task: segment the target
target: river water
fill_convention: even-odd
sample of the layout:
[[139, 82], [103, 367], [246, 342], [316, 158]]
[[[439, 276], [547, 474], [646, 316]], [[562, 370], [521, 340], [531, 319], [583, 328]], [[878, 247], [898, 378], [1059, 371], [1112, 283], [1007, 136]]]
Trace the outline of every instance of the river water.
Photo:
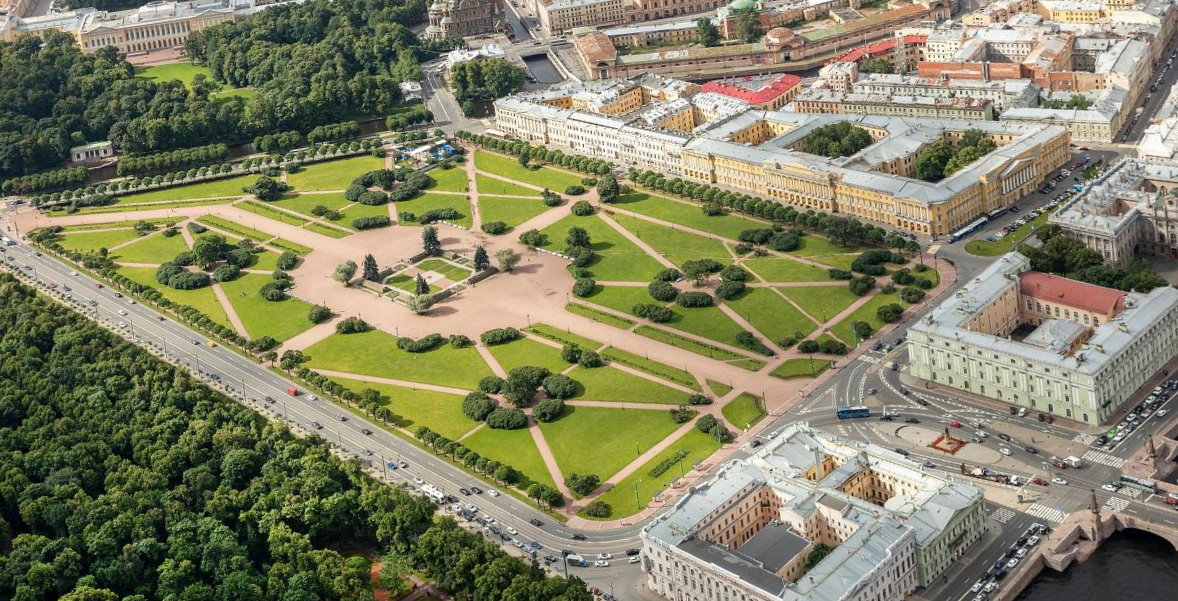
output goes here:
[[1178, 599], [1178, 554], [1170, 543], [1154, 535], [1134, 530], [1128, 530], [1117, 534], [1103, 543], [1097, 553], [1086, 562], [1075, 564], [1062, 574], [1046, 568], [1014, 601], [1161, 601]]

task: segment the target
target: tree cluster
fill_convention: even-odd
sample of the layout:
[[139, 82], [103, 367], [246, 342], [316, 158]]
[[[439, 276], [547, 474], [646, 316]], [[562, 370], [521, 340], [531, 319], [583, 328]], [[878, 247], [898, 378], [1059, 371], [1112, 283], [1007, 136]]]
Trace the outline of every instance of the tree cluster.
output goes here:
[[1024, 244], [1018, 249], [1031, 260], [1031, 268], [1037, 271], [1052, 273], [1093, 284], [1126, 291], [1147, 292], [1155, 288], [1168, 285], [1167, 281], [1146, 262], [1141, 260], [1132, 261], [1121, 267], [1106, 264], [1101, 253], [1089, 248], [1080, 241], [1063, 235], [1058, 225], [1048, 225], [1035, 234], [1045, 242], [1037, 249]]
[[140, 175], [198, 165], [203, 165], [224, 160], [229, 157], [228, 145], [222, 143], [216, 143], [207, 145], [144, 155], [137, 155], [131, 154], [120, 157], [116, 170], [118, 176], [135, 175]]
[[307, 141], [310, 143], [319, 143], [339, 141], [358, 137], [362, 134], [358, 123], [354, 121], [345, 121], [342, 122], [320, 125], [313, 128], [307, 135]]
[[816, 128], [802, 140], [805, 152], [819, 156], [834, 158], [851, 156], [875, 142], [870, 133], [865, 129], [845, 121], [842, 121]]
[[470, 103], [494, 100], [522, 90], [524, 81], [524, 70], [503, 59], [494, 59], [481, 61], [471, 61], [451, 66], [451, 83], [456, 99], [461, 103]]
[[[22, 195], [51, 190], [75, 187], [85, 182], [87, 173], [84, 167], [73, 167], [71, 168], [59, 169], [26, 175], [5, 180], [0, 186], [0, 190], [6, 195]], [[4, 134], [0, 134], [1, 140]]]
[[997, 148], [996, 142], [979, 129], [970, 129], [965, 131], [960, 141], [954, 147], [943, 141], [935, 142], [924, 149], [916, 156], [915, 173], [918, 178], [926, 181], [935, 182], [951, 175]]

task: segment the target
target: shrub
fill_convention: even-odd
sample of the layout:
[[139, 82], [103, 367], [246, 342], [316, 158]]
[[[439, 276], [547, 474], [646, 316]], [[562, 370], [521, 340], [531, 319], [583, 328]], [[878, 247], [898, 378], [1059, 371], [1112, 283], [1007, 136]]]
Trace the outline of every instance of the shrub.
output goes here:
[[479, 390], [485, 393], [492, 394], [496, 394], [500, 392], [505, 382], [503, 379], [493, 375], [485, 376], [479, 380], [478, 385]]
[[510, 327], [489, 330], [479, 336], [484, 345], [490, 346], [507, 343], [523, 337], [523, 335], [519, 330]]
[[656, 281], [667, 282], [672, 282], [677, 281], [682, 277], [682, 273], [678, 269], [672, 268], [665, 268], [656, 274], [655, 279]]
[[893, 273], [891, 278], [894, 283], [900, 285], [907, 285], [911, 284], [915, 281], [915, 277], [911, 274], [910, 270], [906, 268], [902, 268]]
[[324, 322], [331, 317], [332, 313], [330, 309], [323, 305], [315, 305], [308, 311], [308, 320], [316, 324]]
[[678, 294], [677, 302], [679, 306], [687, 308], [696, 308], [714, 306], [714, 300], [712, 296], [704, 292], [692, 291]]
[[596, 518], [609, 518], [612, 514], [612, 508], [609, 504], [599, 500], [596, 500], [589, 503], [582, 511], [587, 515]]
[[725, 281], [719, 286], [717, 288], [715, 292], [717, 297], [728, 300], [738, 297], [745, 292], [746, 286], [743, 281]]
[[753, 334], [747, 331], [743, 331], [736, 336], [736, 342], [741, 346], [757, 353], [768, 356], [773, 355], [773, 351], [765, 345]]
[[898, 322], [903, 313], [903, 309], [898, 303], [893, 303], [881, 306], [877, 310], [877, 319], [886, 323], [893, 323]]
[[674, 301], [679, 297], [680, 293], [675, 287], [666, 281], [657, 280], [648, 284], [648, 293], [653, 299], [664, 302], [669, 302]]
[[360, 230], [372, 229], [391, 226], [391, 219], [387, 216], [368, 216], [354, 219], [351, 224], [353, 229]]
[[916, 272], [921, 273], [925, 272], [931, 269], [928, 265], [921, 263], [914, 266], [912, 270]]
[[892, 284], [889, 283], [881, 288], [881, 294], [896, 294], [896, 287]]
[[521, 409], [515, 408], [495, 408], [486, 418], [486, 423], [489, 428], [496, 429], [511, 430], [525, 428], [528, 422], [527, 416]]
[[577, 385], [575, 381], [567, 376], [560, 374], [553, 374], [545, 378], [542, 383], [545, 392], [550, 398], [559, 399], [571, 398], [577, 392]]
[[637, 304], [632, 307], [631, 312], [635, 315], [641, 318], [647, 319], [655, 323], [665, 323], [673, 319], [674, 315], [673, 311], [669, 308], [660, 305], [650, 304]]
[[280, 344], [279, 341], [270, 336], [261, 336], [260, 338], [252, 340], [248, 345], [251, 350], [262, 352], [270, 350], [276, 347]]
[[712, 399], [704, 395], [700, 394], [694, 394], [688, 397], [688, 405], [709, 405], [713, 403]]
[[417, 222], [424, 224], [430, 224], [439, 221], [460, 219], [462, 216], [456, 209], [448, 207], [446, 208], [436, 209], [428, 211], [419, 216]]
[[832, 339], [828, 339], [820, 342], [820, 351], [823, 353], [838, 355], [844, 355], [847, 353], [848, 349], [845, 343]]
[[709, 414], [705, 414], [696, 421], [695, 427], [701, 432], [706, 433], [711, 433], [709, 432], [719, 424], [715, 417]]
[[373, 328], [359, 317], [352, 316], [340, 321], [336, 325], [336, 333], [343, 334], [359, 333], [371, 330]]
[[691, 420], [698, 413], [689, 409], [681, 405], [669, 410], [670, 417], [674, 423], [679, 424], [685, 423]]
[[537, 421], [546, 423], [554, 421], [560, 417], [564, 410], [565, 404], [561, 398], [551, 398], [540, 402], [533, 408], [532, 412], [533, 416]]
[[562, 347], [561, 356], [564, 361], [571, 364], [576, 364], [579, 360], [583, 352], [579, 345], [573, 344], [566, 344]]
[[730, 265], [720, 270], [720, 277], [723, 281], [730, 282], [747, 282], [751, 277], [748, 271], [737, 265]]
[[578, 201], [571, 206], [571, 214], [578, 216], [586, 216], [593, 215], [596, 209], [587, 201], [581, 200], [583, 201]]
[[927, 290], [933, 288], [933, 283], [931, 280], [923, 279], [917, 279], [915, 283], [920, 289]]
[[181, 266], [189, 266], [195, 264], [195, 254], [191, 251], [182, 251], [176, 255], [172, 262], [176, 265]]
[[580, 278], [575, 281], [572, 291], [575, 296], [583, 298], [592, 294], [596, 287], [596, 281], [590, 278]]
[[665, 473], [686, 457], [690, 453], [685, 449], [681, 449], [673, 455], [665, 459], [647, 472], [652, 478], [656, 478]]
[[724, 269], [724, 265], [715, 259], [706, 258], [702, 259], [689, 260], [683, 263], [682, 267], [683, 273], [690, 273], [693, 271], [698, 271], [706, 273], [718, 273]]
[[871, 276], [880, 276], [886, 274], [886, 268], [882, 265], [865, 265], [855, 271]]
[[910, 304], [914, 304], [920, 302], [926, 295], [925, 291], [917, 287], [906, 287], [901, 290], [900, 296], [903, 301]]
[[274, 280], [263, 285], [259, 290], [259, 295], [264, 299], [273, 302], [279, 302], [287, 299], [288, 295], [280, 284]]
[[797, 350], [802, 353], [813, 353], [819, 351], [819, 345], [816, 341], [812, 340], [805, 340], [797, 345]]
[[573, 492], [581, 496], [589, 495], [601, 484], [599, 476], [592, 474], [581, 475], [577, 474], [568, 474], [565, 479], [566, 486]]
[[508, 383], [521, 382], [533, 390], [540, 386], [543, 382], [552, 373], [547, 368], [538, 366], [519, 366], [512, 369], [508, 372]]
[[828, 275], [831, 279], [838, 280], [848, 280], [852, 279], [853, 275], [851, 272], [840, 269], [832, 268], [828, 270]]
[[865, 340], [871, 336], [874, 332], [874, 328], [869, 323], [862, 321], [854, 321], [851, 325], [853, 335], [859, 340]]
[[574, 196], [583, 194], [586, 192], [586, 188], [581, 185], [570, 185], [563, 190], [566, 195]]
[[592, 263], [596, 257], [595, 252], [588, 248], [579, 246], [567, 249], [566, 253], [570, 258], [572, 267], [585, 267]]
[[535, 229], [532, 229], [525, 232], [519, 236], [520, 243], [531, 248], [542, 246], [548, 243], [548, 236]]
[[219, 282], [227, 282], [238, 278], [241, 274], [241, 270], [237, 265], [227, 264], [223, 264], [215, 269], [213, 273], [213, 278]]
[[284, 251], [279, 257], [276, 262], [279, 269], [288, 270], [295, 268], [299, 262], [299, 257], [297, 254], [290, 251]]
[[500, 235], [507, 232], [509, 228], [505, 222], [499, 221], [493, 221], [491, 222], [486, 222], [481, 225], [481, 229], [486, 233], [493, 235]]
[[802, 244], [801, 239], [796, 233], [790, 232], [777, 232], [768, 242], [769, 247], [778, 252], [788, 252], [799, 249]]
[[542, 190], [542, 201], [545, 206], [550, 207], [560, 206], [564, 199], [559, 195], [554, 193], [547, 189]]
[[852, 279], [848, 283], [848, 287], [851, 292], [857, 296], [864, 296], [874, 288], [876, 281], [874, 278], [867, 276], [863, 276]]
[[447, 340], [437, 333], [433, 333], [416, 340], [408, 337], [401, 337], [397, 339], [397, 346], [401, 349], [411, 353], [422, 353], [430, 351], [442, 345]]
[[577, 363], [582, 367], [589, 368], [597, 368], [603, 366], [604, 362], [601, 357], [596, 351], [587, 350], [582, 352], [582, 353]]
[[710, 203], [705, 203], [700, 206], [701, 210], [705, 216], [721, 216], [725, 214], [723, 206], [718, 203], [712, 202]]
[[187, 227], [191, 233], [196, 234], [201, 234], [207, 231], [206, 227], [194, 221], [189, 223], [188, 223]]
[[466, 416], [475, 421], [481, 421], [486, 420], [491, 413], [496, 410], [497, 404], [484, 393], [479, 391], [470, 393], [466, 396], [463, 402], [462, 407], [463, 412]]
[[345, 199], [351, 202], [357, 202], [361, 194], [365, 193], [367, 189], [364, 185], [354, 182], [348, 186], [344, 193]]
[[389, 200], [389, 195], [382, 191], [367, 191], [360, 194], [356, 202], [364, 205], [373, 206], [378, 206], [387, 204]]

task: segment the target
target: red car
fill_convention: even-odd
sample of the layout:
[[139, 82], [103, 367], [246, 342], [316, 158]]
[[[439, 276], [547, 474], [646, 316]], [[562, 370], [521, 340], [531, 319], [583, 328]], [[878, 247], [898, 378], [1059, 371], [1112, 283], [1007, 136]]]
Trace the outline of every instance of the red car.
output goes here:
[[955, 420], [951, 420], [948, 425], [954, 428], [959, 428], [961, 427], [961, 423], [959, 421]]
[[1048, 482], [1039, 477], [1035, 477], [1032, 479], [1032, 483], [1043, 486], [1048, 486]]
[[1164, 500], [1165, 504], [1170, 505], [1178, 505], [1178, 499], [1176, 499], [1172, 497], [1166, 497]]

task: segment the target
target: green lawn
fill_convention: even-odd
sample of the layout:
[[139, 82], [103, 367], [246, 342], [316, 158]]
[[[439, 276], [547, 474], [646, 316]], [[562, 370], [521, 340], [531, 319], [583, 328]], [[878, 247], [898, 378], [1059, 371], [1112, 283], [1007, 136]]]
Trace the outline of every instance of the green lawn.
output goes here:
[[559, 373], [571, 366], [561, 358], [561, 350], [540, 342], [524, 338], [503, 344], [487, 347], [505, 372], [520, 366], [531, 366], [544, 367], [555, 373]]
[[688, 394], [655, 382], [611, 367], [588, 368], [578, 367], [567, 375], [584, 386], [584, 392], [575, 398], [586, 400], [635, 402], [640, 403], [673, 404], [685, 403]]
[[352, 231], [344, 230], [317, 222], [309, 222], [304, 227], [306, 230], [333, 238], [342, 238], [351, 235]]
[[523, 475], [524, 479], [518, 486], [526, 491], [530, 483], [539, 483], [555, 488], [556, 486], [536, 446], [528, 429], [510, 430], [497, 430], [484, 427], [461, 442], [465, 447], [478, 453], [479, 455], [513, 467]]
[[706, 379], [708, 386], [717, 397], [722, 397], [733, 389], [729, 384], [710, 379]]
[[[403, 273], [397, 273], [386, 279], [385, 285], [401, 290], [409, 292], [416, 292], [416, 277]], [[435, 284], [429, 283], [429, 294], [435, 294], [443, 289]]]
[[211, 287], [207, 287], [191, 290], [180, 290], [159, 284], [155, 279], [156, 268], [151, 268], [120, 267], [117, 271], [122, 275], [141, 284], [157, 289], [165, 297], [175, 303], [191, 306], [207, 316], [214, 321], [232, 329], [231, 323]]
[[234, 234], [243, 238], [247, 238], [255, 242], [261, 242], [273, 238], [273, 235], [251, 228], [247, 227], [217, 216], [207, 215], [196, 219], [197, 222], [212, 228], [216, 228], [225, 232]]
[[791, 282], [828, 281], [829, 277], [826, 270], [788, 259], [766, 256], [768, 257], [754, 257], [743, 261], [742, 265], [760, 276], [768, 282]]
[[258, 290], [272, 278], [257, 274], [246, 274], [235, 280], [222, 283], [221, 286], [250, 337], [254, 339], [264, 336], [270, 336], [280, 341], [286, 340], [308, 329], [313, 325], [307, 318], [311, 305], [301, 300], [291, 297], [279, 302], [268, 301], [258, 294]]
[[858, 256], [857, 252], [852, 254], [841, 254], [819, 255], [810, 258], [815, 261], [824, 265], [848, 271], [851, 271], [851, 265]]
[[938, 273], [931, 265], [929, 270], [922, 272], [918, 272], [914, 270], [910, 270], [913, 276], [918, 279], [923, 279], [931, 282], [934, 288], [939, 283], [940, 279], [939, 271]]
[[727, 316], [717, 307], [685, 308], [676, 306], [673, 310], [675, 317], [665, 325], [712, 340], [730, 345], [736, 345], [736, 336], [744, 330], [740, 325]]
[[861, 297], [854, 296], [845, 283], [839, 283], [834, 285], [828, 286], [787, 287], [777, 289], [784, 295], [795, 302], [815, 319], [822, 321], [829, 320], [845, 309]]
[[312, 358], [308, 366], [331, 370], [461, 388], [474, 390], [480, 377], [492, 374], [474, 347], [459, 349], [446, 344], [426, 353], [412, 353], [399, 349], [393, 336], [378, 330], [366, 332], [346, 335], [335, 334], [309, 347], [304, 352]]
[[[59, 239], [59, 243], [63, 248], [82, 252], [95, 251], [101, 248], [109, 249], [120, 244], [139, 238], [139, 234], [133, 229], [128, 228], [94, 232], [85, 232], [69, 234]], [[120, 254], [116, 252], [111, 254]]]
[[436, 182], [428, 189], [443, 191], [464, 192], [468, 192], [468, 183], [466, 170], [459, 165], [450, 169], [434, 168], [426, 173]]
[[344, 190], [357, 177], [371, 171], [384, 168], [384, 159], [364, 155], [355, 157], [308, 165], [301, 172], [288, 174], [288, 182], [295, 190], [302, 191], [335, 190]]
[[[403, 212], [413, 213], [419, 217], [428, 211], [445, 208], [452, 208], [458, 211], [461, 217], [453, 222], [466, 227], [470, 227], [472, 223], [469, 200], [463, 196], [425, 193], [411, 200], [395, 202], [395, 210], [398, 216]], [[400, 225], [420, 225], [415, 222], [399, 222]]]
[[102, 223], [82, 224], [62, 227], [62, 235], [75, 232], [90, 231], [104, 229], [117, 229], [130, 228], [136, 223], [142, 222], [154, 225], [161, 229], [168, 226], [177, 224], [185, 219], [184, 217], [165, 217], [167, 218], [138, 219], [133, 223], [127, 220]]
[[[483, 150], [477, 150], [474, 155], [476, 169], [480, 170], [541, 187], [546, 187], [555, 192], [562, 193], [565, 188], [572, 185], [581, 185], [582, 176], [548, 167], [544, 167], [534, 170], [521, 166], [516, 158]], [[480, 183], [479, 188], [483, 190]]]
[[634, 325], [635, 321], [614, 315], [590, 306], [584, 305], [578, 303], [570, 302], [565, 305], [565, 310], [571, 313], [608, 325], [622, 329], [627, 329]]
[[665, 305], [662, 301], [657, 301], [650, 296], [645, 286], [638, 287], [630, 286], [598, 286], [595, 291], [584, 300], [622, 312], [632, 314], [632, 307], [636, 304], [648, 304]]
[[603, 482], [676, 430], [679, 426], [672, 421], [666, 411], [566, 406], [564, 414], [554, 422], [539, 424], [540, 428], [564, 475], [575, 474], [596, 474]]
[[158, 65], [136, 69], [135, 77], [160, 82], [171, 80], [179, 80], [190, 88], [196, 75], [203, 74], [209, 82], [214, 82], [210, 69], [204, 66], [185, 62]]
[[268, 204], [300, 213], [312, 218], [316, 218], [311, 211], [317, 206], [322, 206], [328, 209], [341, 210], [350, 204], [342, 195], [332, 194], [287, 194], [277, 201], [273, 201]]
[[120, 196], [117, 202], [119, 204], [182, 200], [188, 199], [238, 197], [244, 195], [243, 188], [253, 185], [258, 176], [254, 175], [242, 175], [187, 185], [160, 189]]
[[843, 320], [832, 327], [830, 331], [849, 346], [854, 346], [856, 341], [851, 329], [851, 323], [855, 321], [866, 321], [877, 331], [884, 324], [877, 318], [876, 314], [878, 307], [895, 302], [903, 307], [908, 306], [901, 301], [898, 294], [877, 294], [850, 314]]
[[687, 338], [677, 333], [649, 326], [640, 326], [633, 331], [640, 335], [692, 352], [714, 359], [730, 363], [754, 372], [765, 364], [759, 360], [750, 359], [743, 355], [712, 345]]
[[584, 349], [596, 350], [604, 345], [602, 343], [568, 332], [543, 323], [536, 323], [523, 330], [529, 333], [558, 343], [562, 345], [567, 344], [576, 344]]
[[735, 428], [742, 430], [747, 430], [764, 418], [766, 414], [762, 408], [760, 397], [744, 392], [723, 407], [721, 411], [725, 419]]
[[[714, 438], [693, 428], [687, 432], [663, 451], [622, 480], [610, 490], [600, 495], [598, 499], [610, 505], [613, 511], [611, 516], [604, 518], [595, 518], [582, 514], [587, 519], [599, 519], [612, 520], [633, 515], [642, 509], [661, 491], [698, 463], [702, 462], [720, 447]], [[652, 477], [649, 472], [663, 461], [676, 456], [680, 450], [687, 451], [687, 455], [675, 466], [656, 477]]]
[[770, 289], [762, 288], [753, 289], [749, 288], [738, 299], [723, 301], [748, 321], [762, 334], [770, 340], [775, 342], [792, 336], [799, 331], [804, 337], [816, 328], [816, 324], [799, 311], [787, 301]]
[[380, 216], [394, 218], [390, 205], [367, 205], [356, 203], [350, 205], [342, 211], [342, 218], [334, 222], [330, 222], [342, 227], [350, 227], [352, 220], [363, 217]]
[[160, 264], [169, 261], [179, 253], [189, 250], [188, 246], [180, 233], [170, 237], [155, 233], [129, 245], [123, 247], [114, 252], [119, 262], [133, 263]]
[[532, 199], [519, 199], [485, 196], [480, 196], [478, 201], [483, 223], [502, 221], [510, 227], [515, 227], [549, 210], [540, 200]]
[[60, 209], [50, 210], [49, 215], [54, 216], [96, 214], [130, 213], [140, 211], [186, 208], [197, 206], [210, 206], [226, 204], [236, 201], [237, 197], [222, 197], [222, 198], [154, 203], [150, 204], [118, 204], [106, 206], [86, 207], [72, 213]]
[[988, 257], [1004, 254], [1012, 250], [1036, 230], [1044, 226], [1054, 210], [1050, 210], [1043, 213], [994, 242], [986, 241], [984, 235], [966, 242], [965, 250], [971, 254]]
[[596, 216], [581, 217], [570, 215], [541, 230], [549, 237], [549, 243], [543, 247], [549, 250], [563, 251], [569, 228], [575, 226], [583, 227], [589, 234], [593, 249], [599, 257], [588, 267], [594, 278], [600, 281], [650, 281], [664, 266]]
[[439, 392], [342, 378], [332, 378], [358, 394], [367, 387], [378, 391], [387, 399], [382, 403], [397, 416], [396, 425], [412, 431], [423, 425], [453, 441], [475, 427], [477, 423], [465, 416], [462, 411], [462, 396]]
[[798, 358], [787, 360], [770, 372], [771, 375], [782, 379], [790, 379], [802, 377], [815, 377], [819, 375], [829, 368], [830, 364], [829, 360], [823, 359]]
[[235, 207], [260, 215], [269, 219], [296, 226], [302, 226], [308, 223], [308, 219], [299, 216], [268, 205], [262, 202], [254, 201], [247, 201], [236, 204]]
[[539, 191], [523, 187], [519, 185], [487, 176], [478, 174], [475, 181], [478, 190], [480, 194], [519, 196], [525, 196], [539, 199], [540, 195]]
[[695, 377], [685, 369], [679, 369], [639, 355], [614, 347], [609, 347], [602, 351], [602, 356], [610, 362], [614, 362], [699, 391], [701, 387]]
[[291, 241], [275, 237], [267, 241], [267, 245], [278, 249], [281, 251], [290, 251], [300, 256], [304, 256], [310, 253], [313, 249]]
[[842, 246], [834, 243], [823, 237], [811, 234], [808, 234], [802, 237], [802, 246], [791, 253], [796, 255], [806, 257], [814, 257], [822, 255], [854, 253], [862, 252], [862, 248], [854, 245], [848, 246]]
[[699, 230], [708, 232], [735, 240], [741, 231], [769, 227], [764, 223], [729, 214], [716, 216], [706, 216], [698, 204], [678, 201], [663, 197], [641, 192], [634, 192], [622, 196], [615, 205], [619, 208], [676, 223]]
[[453, 281], [460, 281], [469, 278], [473, 273], [472, 269], [466, 267], [440, 258], [431, 258], [420, 262], [416, 265], [420, 270], [436, 272]]
[[249, 269], [253, 269], [271, 271], [277, 270], [277, 261], [280, 254], [268, 250], [258, 253], [253, 253], [256, 259], [254, 263], [248, 266]]
[[629, 216], [620, 214], [610, 215], [614, 220], [676, 265], [681, 265], [688, 260], [704, 258], [710, 258], [729, 264], [733, 259], [726, 247], [719, 241]]
[[256, 95], [256, 89], [247, 87], [226, 90], [213, 94], [212, 98], [221, 101], [227, 100], [234, 97], [239, 97], [247, 101]]

